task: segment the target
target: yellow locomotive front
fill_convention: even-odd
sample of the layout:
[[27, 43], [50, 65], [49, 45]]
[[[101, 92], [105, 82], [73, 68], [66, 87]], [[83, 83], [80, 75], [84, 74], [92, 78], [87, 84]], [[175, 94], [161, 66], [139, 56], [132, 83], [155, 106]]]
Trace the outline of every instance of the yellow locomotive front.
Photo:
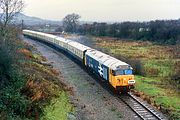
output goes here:
[[135, 82], [134, 76], [132, 70], [132, 68], [130, 67], [123, 67], [121, 66], [116, 69], [114, 70], [111, 69], [110, 72], [109, 80], [110, 84], [114, 87], [116, 91], [121, 92], [119, 93], [127, 92], [131, 89], [134, 88]]

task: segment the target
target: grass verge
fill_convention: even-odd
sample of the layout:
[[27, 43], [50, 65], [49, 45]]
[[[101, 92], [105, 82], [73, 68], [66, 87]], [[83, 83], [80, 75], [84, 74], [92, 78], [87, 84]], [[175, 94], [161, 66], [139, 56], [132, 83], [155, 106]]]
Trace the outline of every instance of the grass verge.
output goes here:
[[155, 78], [144, 77], [140, 76], [136, 76], [136, 90], [135, 94], [145, 100], [150, 104], [152, 105], [163, 112], [169, 115], [170, 119], [179, 119], [180, 115], [180, 97], [176, 90], [172, 89], [168, 89], [167, 86], [164, 85], [159, 81]]

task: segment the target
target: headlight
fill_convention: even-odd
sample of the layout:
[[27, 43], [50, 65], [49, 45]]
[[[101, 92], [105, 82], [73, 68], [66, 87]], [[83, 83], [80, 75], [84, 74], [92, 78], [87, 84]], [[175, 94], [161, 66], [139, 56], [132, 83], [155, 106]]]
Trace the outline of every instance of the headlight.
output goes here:
[[130, 80], [129, 79], [128, 84], [132, 85], [130, 84], [135, 84], [135, 80]]

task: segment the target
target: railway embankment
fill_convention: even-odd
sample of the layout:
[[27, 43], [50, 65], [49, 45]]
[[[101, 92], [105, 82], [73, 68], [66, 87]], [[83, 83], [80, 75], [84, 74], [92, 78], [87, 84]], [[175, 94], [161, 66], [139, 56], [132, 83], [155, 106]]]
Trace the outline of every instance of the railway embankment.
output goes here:
[[53, 68], [51, 64], [33, 47], [27, 44], [21, 40], [17, 37], [17, 30], [10, 32], [12, 32], [8, 38], [5, 44], [0, 44], [0, 103], [0, 119], [3, 120], [21, 120], [36, 119], [34, 120], [43, 119], [57, 119], [61, 118], [63, 119], [67, 119], [67, 114], [73, 114], [73, 105], [69, 101], [68, 93], [71, 89], [68, 89], [66, 85], [60, 82], [63, 78], [60, 72]]
[[179, 57], [180, 45], [159, 45], [149, 42], [144, 41], [122, 40], [117, 39], [113, 38], [103, 37], [97, 37], [71, 36], [71, 35], [66, 37], [77, 41], [100, 50], [132, 65], [135, 71], [136, 79], [136, 87], [133, 93], [137, 96], [140, 97], [156, 108], [169, 116], [169, 119], [180, 119], [180, 90], [179, 92], [180, 84], [180, 56]]

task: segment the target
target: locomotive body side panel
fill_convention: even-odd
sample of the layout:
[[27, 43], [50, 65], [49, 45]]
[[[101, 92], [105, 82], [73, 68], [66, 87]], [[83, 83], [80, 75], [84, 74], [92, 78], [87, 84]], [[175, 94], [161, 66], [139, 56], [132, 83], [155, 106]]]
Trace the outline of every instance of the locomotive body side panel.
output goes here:
[[109, 68], [106, 66], [102, 64], [104, 63], [101, 63], [97, 60], [92, 57], [91, 57], [88, 55], [86, 55], [86, 66], [88, 66], [90, 68], [104, 80], [107, 81], [109, 80], [109, 73], [108, 75], [109, 71]]

